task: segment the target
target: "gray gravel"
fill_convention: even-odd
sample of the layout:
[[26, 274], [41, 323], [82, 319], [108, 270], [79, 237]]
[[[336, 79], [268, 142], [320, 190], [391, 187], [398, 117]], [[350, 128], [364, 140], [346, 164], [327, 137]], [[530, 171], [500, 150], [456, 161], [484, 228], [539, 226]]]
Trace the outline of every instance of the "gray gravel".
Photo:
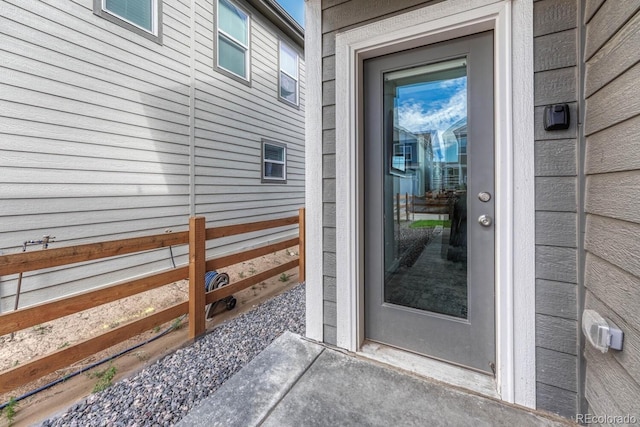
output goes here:
[[66, 413], [43, 422], [42, 426], [162, 426], [173, 425], [186, 415], [190, 409], [217, 390], [222, 384], [285, 331], [304, 334], [305, 324], [305, 288], [302, 284], [262, 304], [251, 311], [224, 323], [212, 332], [188, 347], [181, 349], [146, 368], [134, 376], [120, 381], [104, 391], [93, 395], [71, 407]]

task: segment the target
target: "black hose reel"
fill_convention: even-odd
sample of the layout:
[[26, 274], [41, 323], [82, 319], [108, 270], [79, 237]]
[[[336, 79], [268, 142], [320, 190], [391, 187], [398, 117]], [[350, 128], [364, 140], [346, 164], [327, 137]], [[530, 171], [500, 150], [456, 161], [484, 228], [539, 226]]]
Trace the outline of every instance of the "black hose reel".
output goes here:
[[[229, 284], [230, 280], [228, 274], [224, 273], [219, 273], [215, 271], [210, 271], [205, 273], [205, 291], [208, 292], [218, 289]], [[237, 301], [235, 297], [232, 295], [216, 301], [206, 306], [206, 319], [211, 319], [213, 316], [217, 307], [220, 303], [224, 304], [227, 310], [232, 310], [236, 305]]]

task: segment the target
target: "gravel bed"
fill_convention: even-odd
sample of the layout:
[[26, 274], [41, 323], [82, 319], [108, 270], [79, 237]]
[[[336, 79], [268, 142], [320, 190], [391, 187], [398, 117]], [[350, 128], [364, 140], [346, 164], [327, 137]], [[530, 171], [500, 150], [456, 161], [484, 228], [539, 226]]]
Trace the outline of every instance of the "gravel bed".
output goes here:
[[397, 229], [396, 229], [398, 244], [398, 249], [400, 260], [400, 264], [405, 267], [411, 267], [422, 253], [425, 247], [433, 235], [434, 229], [432, 228], [410, 228], [408, 224], [404, 224]]
[[93, 395], [74, 405], [65, 413], [55, 418], [45, 420], [41, 426], [164, 426], [176, 424], [194, 406], [217, 390], [222, 384], [286, 330], [304, 335], [305, 325], [305, 286], [301, 284], [246, 313], [222, 324], [198, 341], [167, 356], [131, 377], [121, 380], [102, 392]]

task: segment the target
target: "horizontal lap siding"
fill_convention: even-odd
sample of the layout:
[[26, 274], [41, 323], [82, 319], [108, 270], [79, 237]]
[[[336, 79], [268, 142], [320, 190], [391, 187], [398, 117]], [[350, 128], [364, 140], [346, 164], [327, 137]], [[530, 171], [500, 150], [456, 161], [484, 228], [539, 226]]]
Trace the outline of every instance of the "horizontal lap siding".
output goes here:
[[[577, 242], [578, 235], [577, 100], [577, 5], [575, 0], [541, 0], [534, 3], [535, 60], [536, 174], [536, 205], [537, 285], [536, 296], [538, 363], [538, 407], [570, 416], [574, 415], [577, 408], [578, 357], [577, 330], [577, 267], [578, 263]], [[331, 305], [335, 303], [335, 84], [335, 35], [340, 31], [419, 6], [419, 2], [384, 3], [364, 6], [363, 2], [353, 1], [323, 1], [323, 118], [323, 185], [325, 341], [335, 344], [335, 321]], [[567, 131], [547, 132], [542, 129], [542, 115], [546, 103], [569, 103], [573, 121]], [[546, 374], [555, 369], [564, 372], [562, 376]], [[357, 9], [359, 13], [348, 13]]]
[[[56, 237], [55, 247], [187, 229], [191, 201], [197, 214], [207, 216], [209, 226], [295, 215], [304, 204], [304, 60], [300, 61], [300, 109], [294, 109], [278, 100], [277, 62], [279, 30], [254, 11], [252, 23], [252, 86], [247, 88], [213, 70], [214, 0], [197, 0], [195, 12], [195, 158], [192, 166], [190, 157], [192, 1], [163, 0], [163, 41], [162, 46], [93, 14], [93, 0], [23, 2], [12, 0], [0, 2], [0, 244], [2, 253], [20, 252], [22, 243], [48, 234]], [[24, 306], [172, 266], [168, 249], [152, 252], [51, 271], [25, 274], [20, 302]], [[260, 144], [263, 137], [288, 144], [288, 183], [284, 185], [260, 184]], [[219, 240], [209, 246], [209, 255], [227, 253], [296, 234], [296, 227]], [[0, 278], [0, 312], [12, 310], [17, 280], [15, 275]], [[175, 262], [184, 264], [187, 260], [185, 247], [174, 248]], [[190, 167], [197, 177], [191, 183]]]
[[[93, 14], [93, 0], [27, 2], [10, 0], [0, 3], [0, 171], [0, 248], [4, 253], [17, 252], [24, 241], [38, 239], [47, 234], [56, 237], [55, 247], [162, 232], [166, 229], [184, 229], [188, 219], [189, 183], [189, 82], [188, 50], [184, 47], [189, 39], [189, 8], [175, 2], [166, 2], [163, 14], [164, 38], [161, 46]], [[172, 266], [166, 250], [152, 252], [144, 256], [130, 256], [52, 271], [25, 274], [20, 302], [23, 306]], [[16, 277], [0, 277], [0, 313], [13, 309]], [[186, 261], [184, 248], [175, 248], [178, 261]]]
[[[215, 70], [215, 1], [201, 1], [196, 9], [195, 28], [195, 75], [196, 81], [195, 104], [195, 214], [207, 216], [208, 226], [224, 225], [296, 215], [304, 203], [304, 65], [303, 53], [299, 51], [300, 107], [296, 108], [278, 100], [278, 70], [279, 40], [284, 40], [291, 48], [296, 46], [247, 4], [241, 3], [251, 14], [251, 82], [249, 87]], [[287, 144], [287, 184], [261, 184], [261, 146], [263, 138]], [[252, 246], [295, 234], [297, 227], [289, 227], [276, 232], [268, 231], [233, 237], [209, 243], [209, 254], [233, 251], [243, 247]]]
[[[537, 407], [569, 417], [576, 414], [578, 402], [578, 332], [577, 317], [578, 249], [578, 192], [577, 97], [577, 0], [542, 0], [534, 3], [534, 72], [535, 112], [536, 262], [536, 337]], [[543, 115], [545, 104], [568, 103], [570, 107], [571, 128], [559, 131], [544, 131]]]
[[618, 325], [624, 332], [624, 347], [622, 352], [612, 351], [602, 354], [587, 345], [585, 350], [586, 368], [585, 394], [592, 412], [597, 415], [631, 414], [640, 417], [640, 317], [638, 313], [640, 289], [640, 193], [640, 152], [638, 141], [640, 130], [640, 93], [637, 82], [640, 77], [640, 52], [638, 48], [640, 29], [640, 2], [635, 0], [622, 2], [593, 0], [588, 2], [585, 55], [586, 66], [585, 87], [586, 185], [585, 208], [587, 215], [585, 235], [586, 262], [585, 266], [586, 308], [593, 309]]

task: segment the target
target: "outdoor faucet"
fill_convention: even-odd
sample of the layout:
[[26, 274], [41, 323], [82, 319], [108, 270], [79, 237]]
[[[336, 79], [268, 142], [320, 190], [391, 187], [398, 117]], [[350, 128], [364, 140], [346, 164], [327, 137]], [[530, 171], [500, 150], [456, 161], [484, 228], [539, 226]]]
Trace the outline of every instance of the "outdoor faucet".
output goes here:
[[27, 247], [28, 246], [33, 245], [37, 245], [42, 244], [42, 249], [46, 249], [48, 248], [48, 244], [55, 241], [55, 237], [51, 237], [50, 235], [46, 235], [40, 240], [29, 240], [24, 242], [22, 251], [25, 252]]

